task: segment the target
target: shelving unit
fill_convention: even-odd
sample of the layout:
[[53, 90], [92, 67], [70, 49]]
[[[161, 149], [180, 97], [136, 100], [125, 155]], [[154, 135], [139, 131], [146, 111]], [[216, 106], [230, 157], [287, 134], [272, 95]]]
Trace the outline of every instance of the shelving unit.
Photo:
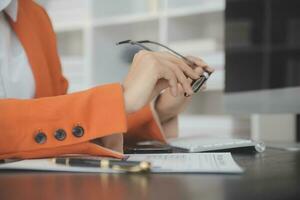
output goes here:
[[[53, 22], [54, 28], [58, 36], [59, 50], [62, 61], [64, 74], [70, 81], [70, 88], [69, 93], [98, 85], [114, 82], [121, 82], [127, 73], [132, 57], [137, 50], [125, 45], [116, 47], [115, 43], [122, 40], [131, 39], [135, 40], [146, 39], [157, 41], [167, 45], [179, 52], [186, 55], [192, 55], [201, 57], [210, 65], [216, 68], [216, 72], [213, 74], [208, 82], [208, 90], [197, 97], [192, 103], [191, 107], [198, 107], [199, 102], [203, 96], [210, 96], [210, 92], [217, 93], [222, 96], [224, 87], [224, 25], [223, 18], [225, 7], [225, 0], [113, 0], [109, 1], [105, 0], [78, 0], [72, 1], [72, 6], [69, 6], [70, 1], [64, 0], [40, 0], [39, 2], [46, 8]], [[210, 117], [202, 123], [207, 123], [210, 119], [213, 124], [213, 117]], [[207, 103], [202, 105], [210, 108], [214, 106]], [[218, 117], [223, 116], [222, 111], [218, 111]], [[224, 116], [227, 122], [229, 116]], [[231, 127], [232, 123], [226, 125]], [[221, 100], [217, 104], [222, 104]], [[66, 9], [68, 12], [64, 13]]]
[[183, 2], [179, 0], [129, 0], [125, 1], [119, 0], [110, 1], [100, 0], [78, 0], [72, 1], [72, 5], [67, 0], [40, 0], [49, 13], [58, 36], [59, 50], [62, 60], [65, 75], [70, 81], [70, 93], [100, 84], [115, 82], [120, 82], [127, 72], [131, 57], [135, 50], [127, 47], [114, 46], [116, 42], [127, 39], [150, 39], [156, 41], [162, 42], [167, 45], [186, 55], [194, 55], [202, 57], [209, 64], [218, 69], [209, 82], [208, 88], [212, 90], [223, 90], [224, 86], [224, 64], [223, 41], [223, 23], [222, 19], [225, 5], [224, 0], [188, 0]]

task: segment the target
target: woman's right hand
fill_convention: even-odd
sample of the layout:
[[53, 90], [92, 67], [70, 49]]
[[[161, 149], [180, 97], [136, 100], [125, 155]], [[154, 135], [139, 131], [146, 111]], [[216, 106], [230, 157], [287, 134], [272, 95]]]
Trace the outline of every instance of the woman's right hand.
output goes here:
[[164, 89], [170, 87], [171, 94], [176, 98], [178, 91], [178, 84], [180, 84], [185, 92], [190, 95], [194, 94], [190, 85], [188, 78], [195, 79], [199, 78], [202, 72], [198, 70], [193, 69], [189, 66], [181, 59], [169, 53], [165, 52], [153, 52], [142, 50], [135, 55], [131, 66], [128, 74], [123, 84], [124, 90], [125, 105], [127, 113], [131, 113], [136, 111], [140, 109], [146, 105]]

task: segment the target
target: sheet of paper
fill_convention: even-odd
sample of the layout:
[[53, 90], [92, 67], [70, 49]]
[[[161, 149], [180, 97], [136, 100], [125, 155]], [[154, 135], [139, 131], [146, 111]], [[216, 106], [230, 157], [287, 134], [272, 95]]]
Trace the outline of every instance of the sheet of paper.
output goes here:
[[242, 173], [243, 171], [234, 160], [231, 155], [231, 153], [175, 153], [173, 154], [130, 154], [128, 160], [138, 161], [145, 160], [151, 162], [152, 166], [152, 172], [157, 173], [167, 173], [165, 172], [174, 173]]
[[[178, 154], [130, 154], [128, 160], [141, 161], [147, 161], [151, 162], [152, 166], [151, 171], [154, 173], [242, 173], [243, 171], [235, 162], [232, 157], [230, 153], [182, 153]], [[34, 170], [43, 171], [55, 171], [78, 172], [117, 173], [121, 173], [118, 171], [107, 169], [96, 168], [86, 167], [77, 167], [71, 166], [61, 165], [54, 163], [52, 159], [34, 159], [32, 160], [26, 160], [14, 162], [10, 163], [0, 164], [0, 169]]]
[[76, 172], [90, 172], [109, 173], [118, 173], [118, 172], [114, 170], [97, 168], [87, 167], [78, 167], [62, 165], [54, 163], [52, 159], [34, 159], [32, 160], [24, 160], [10, 163], [0, 164], [0, 170], [3, 169], [27, 170], [42, 171], [55, 171]]

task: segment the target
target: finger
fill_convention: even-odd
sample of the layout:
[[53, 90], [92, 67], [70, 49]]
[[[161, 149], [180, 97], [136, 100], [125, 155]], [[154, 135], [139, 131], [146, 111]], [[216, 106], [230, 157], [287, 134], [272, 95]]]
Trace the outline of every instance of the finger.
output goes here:
[[186, 56], [186, 58], [194, 63], [198, 66], [204, 66], [208, 64], [202, 59], [194, 56], [193, 56]]
[[178, 82], [181, 84], [185, 92], [190, 95], [193, 94], [193, 89], [192, 91], [191, 85], [190, 85], [188, 80], [181, 70], [175, 65], [171, 66], [171, 67], [174, 71], [177, 77]]
[[[185, 90], [181, 84], [178, 84], [178, 91], [177, 100], [180, 101], [185, 101], [187, 99], [184, 95], [185, 93], [186, 95]], [[190, 98], [192, 95], [189, 95]]]
[[166, 52], [159, 52], [157, 53], [161, 53], [157, 55], [161, 57], [164, 59], [166, 59], [171, 62], [179, 66], [180, 68], [186, 76], [187, 77], [189, 77], [193, 79], [197, 79], [199, 78], [199, 74], [192, 69], [192, 67], [187, 64], [183, 59], [179, 58], [176, 56], [170, 53]]
[[170, 68], [176, 76], [178, 83], [180, 83], [184, 89], [186, 93], [191, 94], [193, 94], [193, 91], [190, 84], [189, 83], [188, 79], [187, 78], [179, 67], [175, 64], [167, 60], [163, 60], [162, 63], [165, 66]]
[[212, 72], [210, 73], [214, 72], [214, 68], [210, 67], [207, 63], [200, 58], [199, 58], [192, 56], [188, 56], [186, 57], [197, 65], [193, 67], [195, 67], [199, 66], [203, 68], [205, 71], [210, 72]]
[[198, 79], [199, 77], [199, 73], [196, 72], [198, 71], [195, 71], [188, 65], [184, 62], [183, 61], [179, 64], [178, 65], [183, 72], [186, 76], [187, 77], [194, 79]]
[[195, 71], [199, 76], [203, 74], [204, 72], [203, 68], [202, 67], [198, 67], [194, 69]]
[[169, 86], [171, 90], [171, 94], [175, 97], [177, 96], [177, 78], [173, 71], [166, 67], [166, 69], [165, 67], [163, 71], [162, 78], [163, 78], [167, 80], [168, 80]]
[[178, 84], [178, 94], [179, 92], [180, 96], [184, 96], [182, 95], [186, 92], [185, 91], [181, 84]]

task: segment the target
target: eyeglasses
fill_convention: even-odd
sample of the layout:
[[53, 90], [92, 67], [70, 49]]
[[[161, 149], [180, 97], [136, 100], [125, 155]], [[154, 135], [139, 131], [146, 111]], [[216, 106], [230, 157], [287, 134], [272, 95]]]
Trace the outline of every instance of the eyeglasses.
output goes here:
[[[141, 48], [150, 51], [154, 51], [145, 45], [143, 44], [153, 44], [162, 47], [172, 53], [176, 56], [182, 59], [190, 66], [194, 66], [196, 65], [195, 63], [179, 53], [164, 45], [157, 42], [152, 41], [148, 40], [132, 41], [134, 40], [123, 40], [125, 41], [121, 41], [116, 44], [117, 45], [127, 44], [134, 45], [141, 47]], [[198, 92], [199, 90], [206, 81], [207, 81], [211, 74], [211, 72], [209, 72], [205, 71], [200, 77], [201, 78], [192, 81], [191, 86], [194, 93]], [[185, 96], [188, 96], [186, 93]]]

